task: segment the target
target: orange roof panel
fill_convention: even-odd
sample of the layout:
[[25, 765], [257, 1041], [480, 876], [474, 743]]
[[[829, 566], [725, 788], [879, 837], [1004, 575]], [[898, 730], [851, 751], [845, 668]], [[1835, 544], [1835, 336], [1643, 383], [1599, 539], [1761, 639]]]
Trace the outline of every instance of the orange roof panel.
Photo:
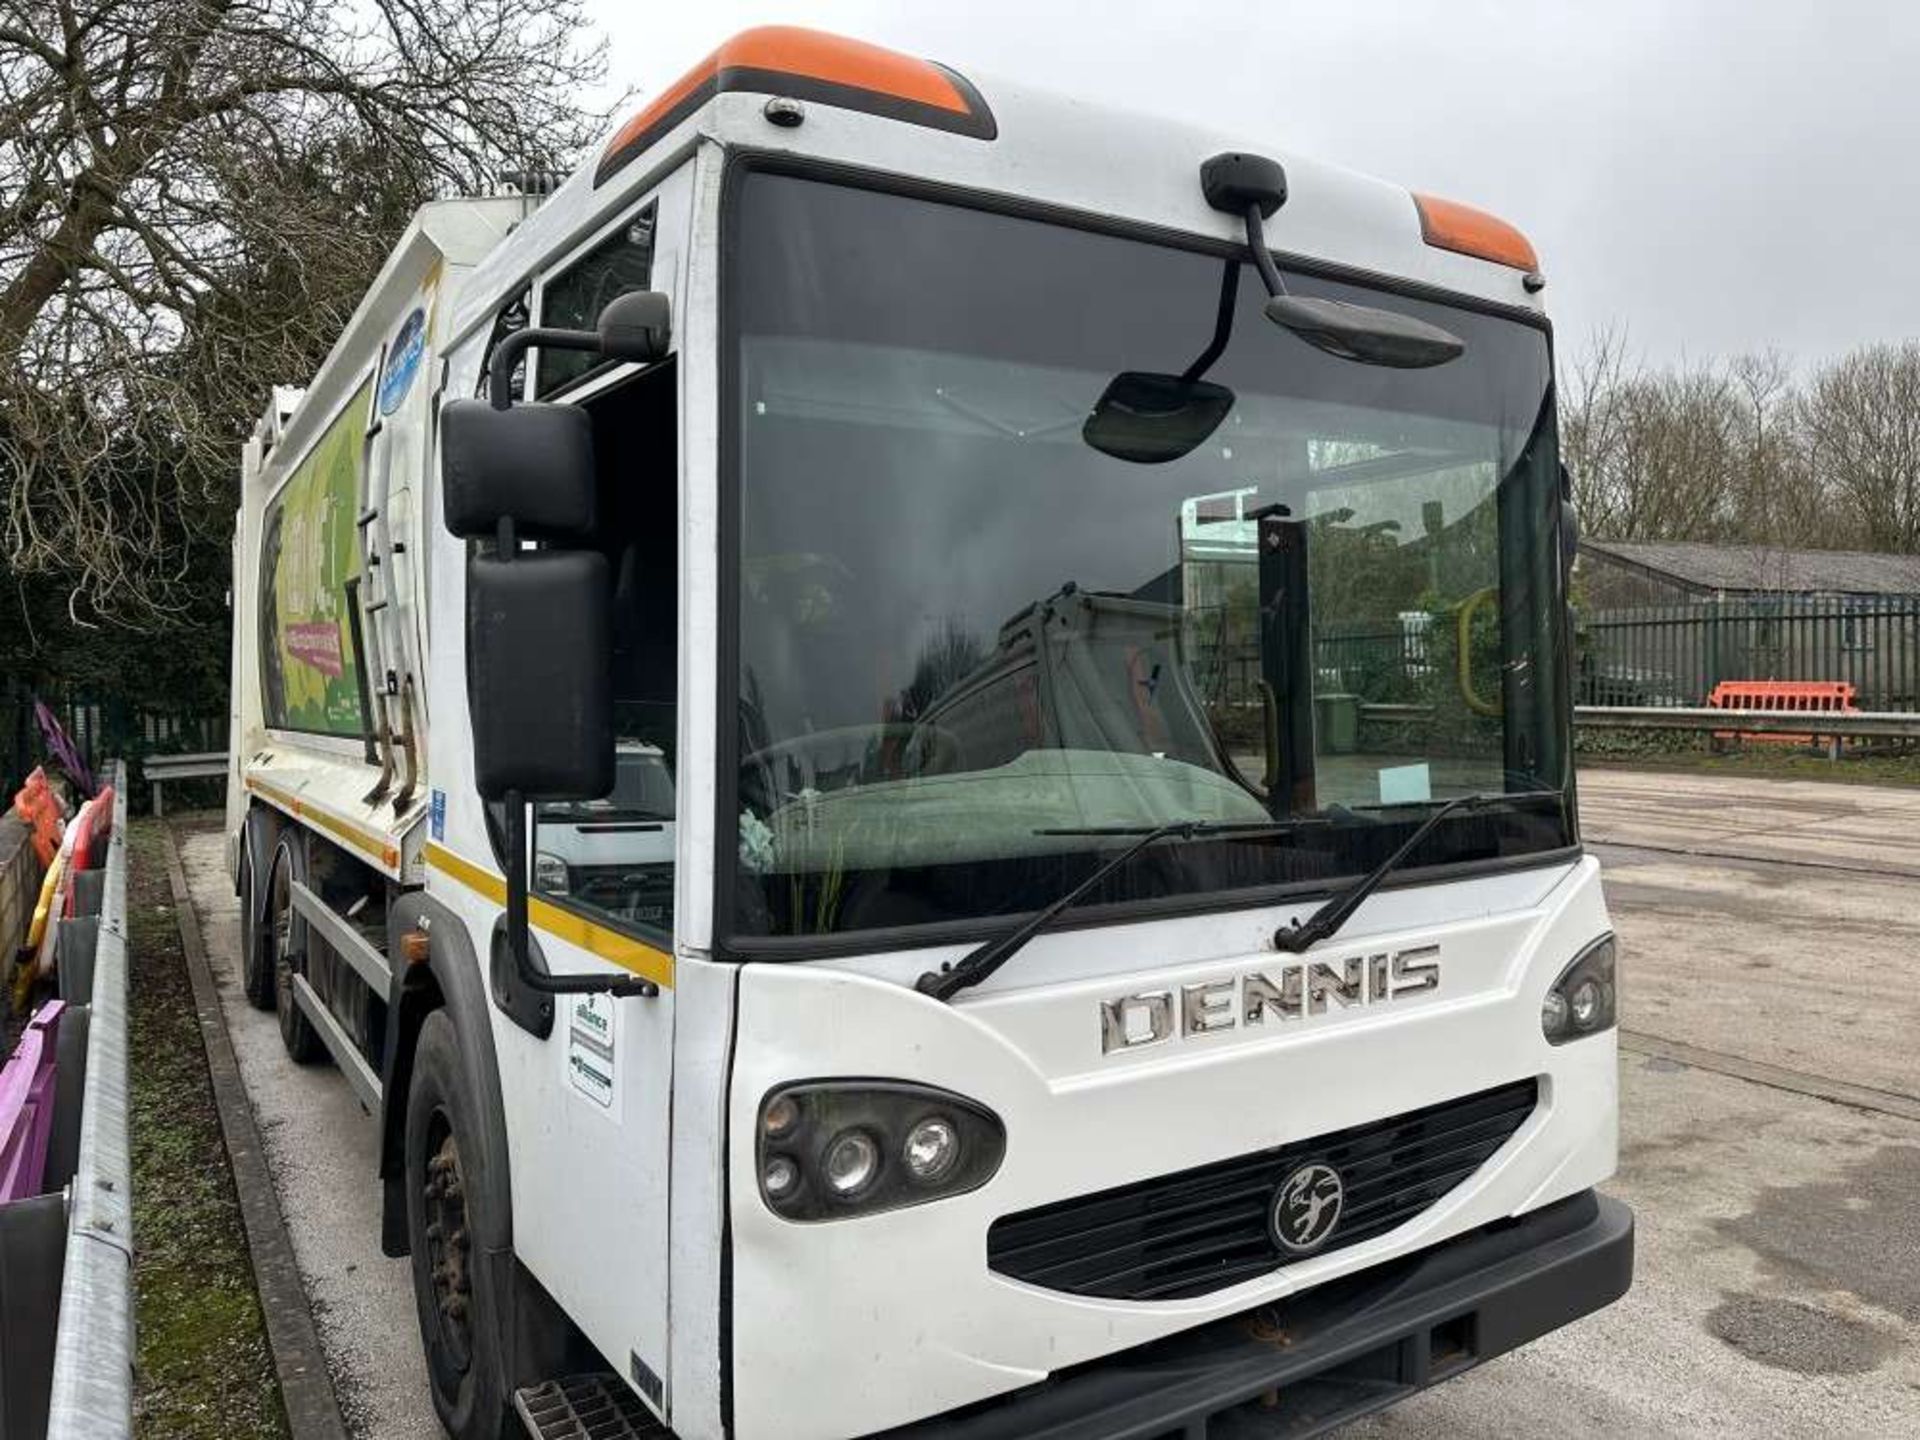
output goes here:
[[940, 65], [856, 40], [794, 26], [764, 26], [734, 36], [661, 93], [622, 126], [609, 143], [595, 174], [597, 186], [718, 93], [743, 92], [779, 94], [876, 114], [990, 140], [996, 133], [994, 121], [982, 98], [964, 79]]

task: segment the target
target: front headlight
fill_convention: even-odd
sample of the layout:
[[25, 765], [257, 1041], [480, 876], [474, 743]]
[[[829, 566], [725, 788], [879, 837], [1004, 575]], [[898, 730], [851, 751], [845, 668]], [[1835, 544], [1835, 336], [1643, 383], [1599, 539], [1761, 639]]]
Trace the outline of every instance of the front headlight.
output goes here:
[[567, 865], [560, 857], [546, 852], [537, 852], [534, 857], [533, 886], [537, 892], [553, 895], [566, 895], [570, 893], [570, 879]]
[[795, 1222], [830, 1220], [915, 1205], [977, 1189], [997, 1171], [1006, 1150], [1003, 1122], [984, 1106], [951, 1092], [898, 1082], [837, 1081], [786, 1085], [765, 1096], [758, 1115], [756, 1164], [760, 1191], [770, 1210]]
[[1590, 944], [1565, 968], [1544, 997], [1541, 1014], [1543, 1033], [1550, 1044], [1558, 1045], [1612, 1028], [1617, 1022], [1616, 942], [1611, 932]]

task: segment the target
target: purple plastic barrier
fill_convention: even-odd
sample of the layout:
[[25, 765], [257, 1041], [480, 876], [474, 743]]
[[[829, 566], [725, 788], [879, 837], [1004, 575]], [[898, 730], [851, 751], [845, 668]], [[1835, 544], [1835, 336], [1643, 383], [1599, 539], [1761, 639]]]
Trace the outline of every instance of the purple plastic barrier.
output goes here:
[[89, 768], [51, 708], [37, 697], [34, 702], [36, 718], [49, 751], [85, 797], [92, 797], [98, 788]]
[[53, 1116], [57, 1031], [66, 1002], [51, 999], [38, 1009], [0, 1073], [0, 1204], [40, 1194]]

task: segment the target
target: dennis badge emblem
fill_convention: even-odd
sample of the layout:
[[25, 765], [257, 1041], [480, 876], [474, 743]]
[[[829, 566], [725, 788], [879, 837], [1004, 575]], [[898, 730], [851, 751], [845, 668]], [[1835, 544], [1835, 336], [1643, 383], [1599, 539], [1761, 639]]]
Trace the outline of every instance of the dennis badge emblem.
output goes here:
[[1274, 1238], [1284, 1251], [1303, 1256], [1321, 1247], [1338, 1223], [1344, 1199], [1344, 1186], [1339, 1173], [1326, 1163], [1314, 1162], [1298, 1166], [1281, 1182], [1275, 1194], [1270, 1215], [1270, 1227]]

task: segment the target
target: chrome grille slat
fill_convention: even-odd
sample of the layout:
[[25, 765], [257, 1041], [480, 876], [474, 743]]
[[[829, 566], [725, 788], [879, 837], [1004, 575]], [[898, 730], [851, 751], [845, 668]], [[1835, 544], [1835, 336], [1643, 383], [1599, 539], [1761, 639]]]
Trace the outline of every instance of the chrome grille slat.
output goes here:
[[1178, 1298], [1208, 1293], [1272, 1271], [1287, 1262], [1268, 1232], [1268, 1211], [1274, 1188], [1296, 1165], [1322, 1159], [1339, 1170], [1346, 1190], [1341, 1219], [1318, 1254], [1371, 1239], [1412, 1219], [1481, 1168], [1515, 1133], [1538, 1104], [1538, 1081], [1528, 1079], [1376, 1122], [1002, 1217], [988, 1231], [989, 1266], [997, 1273], [1062, 1292], [1125, 1299]]

